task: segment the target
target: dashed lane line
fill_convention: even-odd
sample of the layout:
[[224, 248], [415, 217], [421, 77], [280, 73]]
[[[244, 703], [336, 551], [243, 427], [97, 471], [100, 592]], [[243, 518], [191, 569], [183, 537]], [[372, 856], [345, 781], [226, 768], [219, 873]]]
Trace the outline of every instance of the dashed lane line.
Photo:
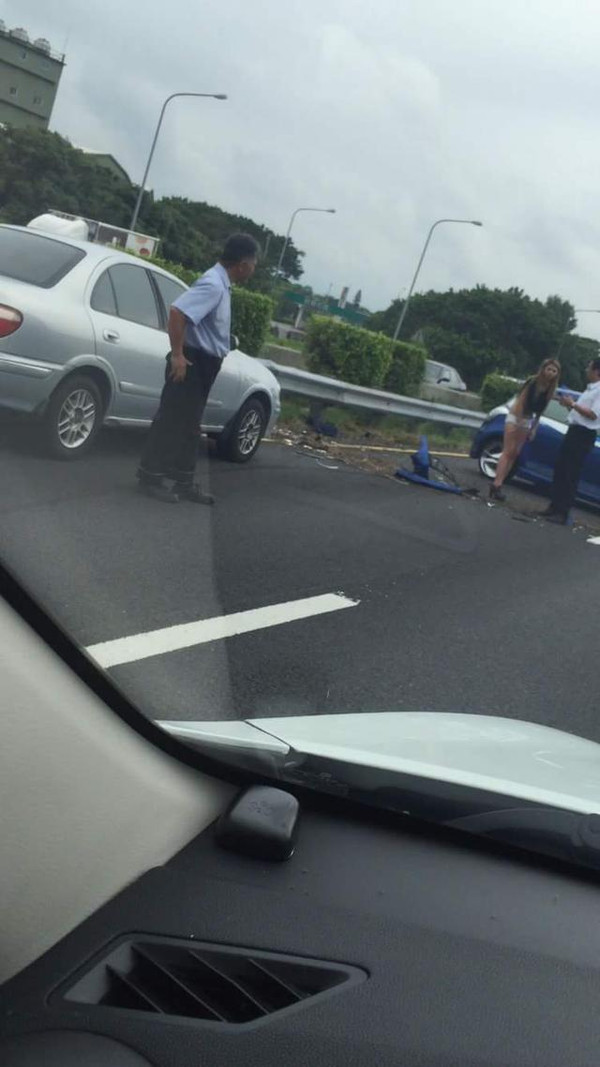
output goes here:
[[198, 620], [103, 642], [88, 646], [86, 651], [103, 669], [129, 663], [258, 630], [325, 614], [357, 606], [359, 602], [346, 597], [343, 593], [329, 593], [211, 618]]

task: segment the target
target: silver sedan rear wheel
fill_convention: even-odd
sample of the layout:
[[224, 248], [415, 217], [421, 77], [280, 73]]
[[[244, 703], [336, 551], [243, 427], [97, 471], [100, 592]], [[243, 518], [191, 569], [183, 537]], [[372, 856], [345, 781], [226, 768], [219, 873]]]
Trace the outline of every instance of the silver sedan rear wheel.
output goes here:
[[98, 414], [95, 398], [87, 388], [78, 388], [69, 394], [65, 399], [58, 415], [58, 422], [57, 431], [60, 442], [67, 449], [76, 449], [82, 446], [93, 431]]
[[70, 460], [85, 454], [91, 446], [102, 423], [104, 414], [103, 398], [99, 386], [93, 378], [83, 374], [72, 376], [58, 386], [49, 401], [44, 415], [43, 426], [46, 444], [52, 454], [58, 458]]

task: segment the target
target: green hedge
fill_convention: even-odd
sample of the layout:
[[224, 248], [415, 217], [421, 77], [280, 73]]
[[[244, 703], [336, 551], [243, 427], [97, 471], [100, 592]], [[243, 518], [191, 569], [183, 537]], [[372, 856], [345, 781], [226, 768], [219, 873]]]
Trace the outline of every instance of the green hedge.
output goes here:
[[[237, 335], [241, 351], [256, 357], [260, 352], [267, 338], [273, 314], [273, 304], [269, 297], [234, 285], [232, 289], [232, 333]], [[187, 268], [180, 264], [169, 261], [158, 256], [145, 260], [179, 278], [188, 286], [196, 280], [200, 272]]]
[[392, 342], [393, 348], [392, 361], [386, 377], [384, 385], [385, 389], [391, 392], [406, 396], [417, 395], [424, 375], [426, 358], [427, 354], [424, 348], [418, 345], [398, 341]]
[[407, 395], [416, 393], [424, 373], [425, 361], [425, 351], [418, 346], [393, 341], [385, 335], [347, 324], [325, 316], [314, 316], [308, 325], [306, 347], [309, 371], [329, 376], [366, 387], [379, 388]]
[[232, 287], [232, 332], [238, 335], [241, 350], [250, 355], [255, 356], [259, 355], [268, 336], [274, 311], [273, 301], [267, 296], [241, 287]]
[[489, 411], [497, 406], [503, 404], [517, 393], [520, 387], [520, 383], [497, 372], [494, 372], [487, 375], [484, 379], [481, 391], [481, 406], [484, 411]]
[[142, 257], [147, 261], [160, 268], [174, 275], [182, 280], [185, 284], [189, 286], [195, 281], [198, 276], [198, 272], [183, 266], [183, 265], [166, 260], [161, 257]]

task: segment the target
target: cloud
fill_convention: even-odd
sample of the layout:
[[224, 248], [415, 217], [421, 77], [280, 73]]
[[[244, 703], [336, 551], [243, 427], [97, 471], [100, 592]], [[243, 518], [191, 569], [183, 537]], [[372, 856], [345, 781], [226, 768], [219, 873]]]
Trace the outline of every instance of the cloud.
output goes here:
[[[81, 5], [79, 0], [4, 0], [5, 20], [47, 37], [59, 48], [68, 34], [67, 64], [53, 119], [54, 126], [76, 143], [113, 152], [135, 180], [140, 178], [162, 100], [173, 91], [227, 92], [229, 101], [179, 100], [169, 106], [149, 180], [158, 194], [187, 195], [250, 216], [284, 234], [291, 212], [298, 206], [336, 207], [336, 215], [300, 214], [295, 223], [294, 240], [306, 253], [305, 280], [319, 290], [361, 287], [370, 307], [383, 306], [409, 284], [429, 226], [437, 217], [482, 218], [484, 230], [454, 225], [437, 228], [418, 286], [518, 285], [541, 298], [558, 291], [581, 308], [599, 305], [600, 245], [595, 216], [600, 159], [595, 112], [600, 82], [597, 58], [600, 7], [585, 0], [432, 0], [379, 0], [375, 6], [352, 0], [253, 0], [252, 4], [238, 0], [172, 0], [167, 10], [160, 0], [104, 0], [102, 5]], [[600, 338], [592, 315], [580, 327]]]

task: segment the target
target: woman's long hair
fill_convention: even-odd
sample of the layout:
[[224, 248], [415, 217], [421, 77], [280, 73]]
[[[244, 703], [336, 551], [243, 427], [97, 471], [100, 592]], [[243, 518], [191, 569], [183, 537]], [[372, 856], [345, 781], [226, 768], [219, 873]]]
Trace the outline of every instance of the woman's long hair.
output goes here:
[[[539, 390], [546, 392], [548, 402], [553, 398], [560, 381], [561, 366], [559, 361], [554, 358], [546, 358], [540, 365], [536, 374], [529, 377], [523, 386], [521, 392], [524, 392], [533, 382]], [[544, 376], [544, 372], [546, 367], [551, 364], [556, 366], [558, 370], [556, 377], [549, 387], [546, 387]]]

